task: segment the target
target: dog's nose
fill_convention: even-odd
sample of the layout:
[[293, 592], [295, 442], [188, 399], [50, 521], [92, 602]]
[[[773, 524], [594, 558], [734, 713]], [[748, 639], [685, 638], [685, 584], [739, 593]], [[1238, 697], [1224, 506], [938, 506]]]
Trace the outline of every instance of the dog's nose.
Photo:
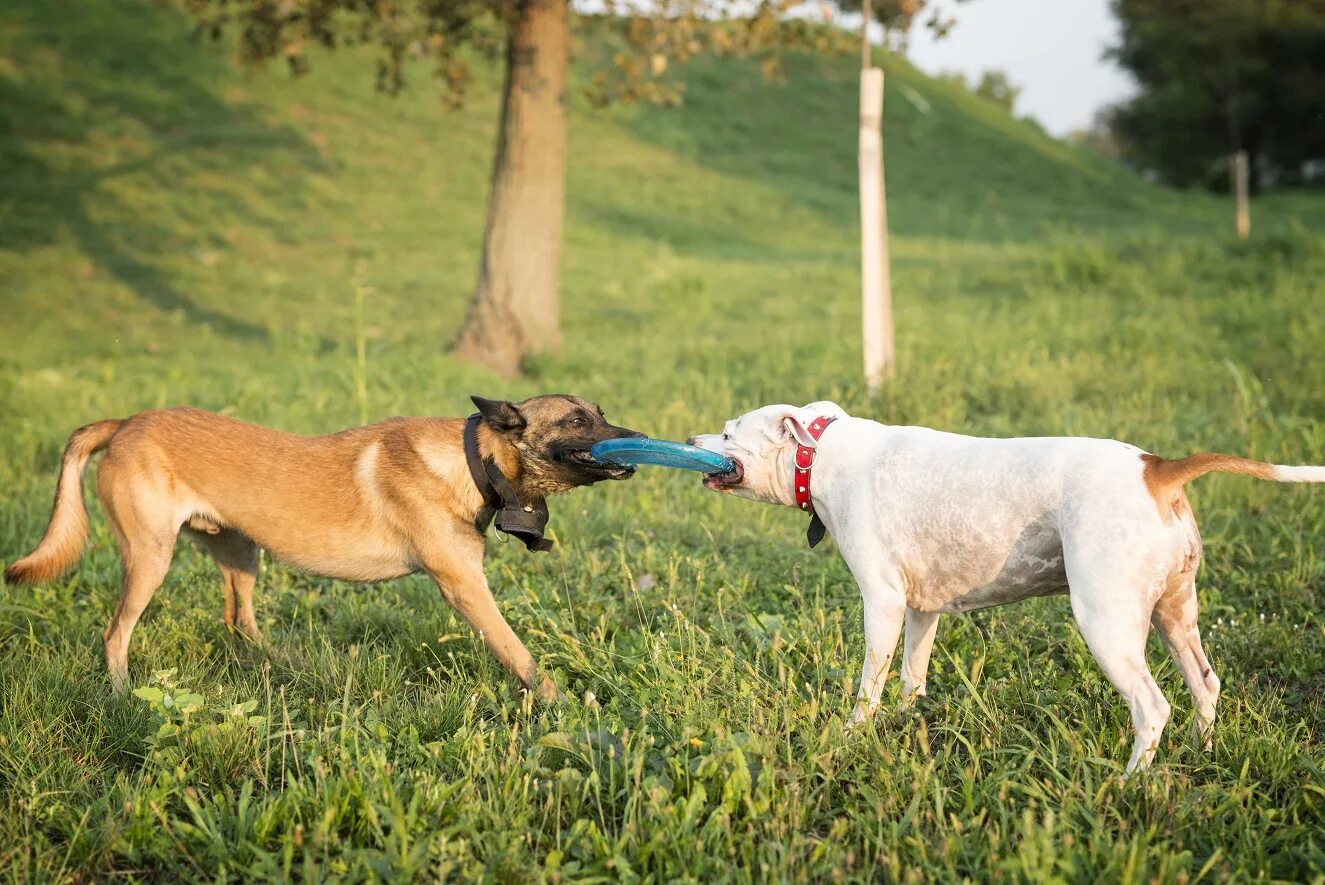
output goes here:
[[698, 437], [692, 436], [687, 438], [686, 443], [687, 445], [696, 446]]
[[635, 431], [630, 434], [630, 438], [648, 438], [648, 434], [639, 431]]

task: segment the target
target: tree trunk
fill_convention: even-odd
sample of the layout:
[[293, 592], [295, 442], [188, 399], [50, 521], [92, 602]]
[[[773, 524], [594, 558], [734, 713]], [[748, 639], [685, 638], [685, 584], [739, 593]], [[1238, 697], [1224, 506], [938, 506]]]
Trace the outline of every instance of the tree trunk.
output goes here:
[[481, 263], [469, 311], [454, 348], [460, 357], [484, 364], [504, 375], [518, 374], [523, 357], [560, 347], [558, 286], [564, 209], [567, 71], [569, 60], [569, 0], [526, 0], [518, 4], [508, 41], [503, 99]]

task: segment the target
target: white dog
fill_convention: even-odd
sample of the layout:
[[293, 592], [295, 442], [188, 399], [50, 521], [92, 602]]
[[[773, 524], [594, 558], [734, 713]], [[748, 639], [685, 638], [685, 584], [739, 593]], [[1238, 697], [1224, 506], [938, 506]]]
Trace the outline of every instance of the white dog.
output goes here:
[[904, 618], [903, 696], [922, 695], [939, 613], [971, 611], [1036, 596], [1067, 593], [1082, 635], [1107, 677], [1128, 701], [1136, 737], [1127, 773], [1149, 765], [1171, 709], [1148, 669], [1144, 646], [1152, 623], [1162, 635], [1194, 699], [1198, 740], [1209, 750], [1220, 684], [1200, 646], [1195, 579], [1201, 553], [1200, 536], [1182, 485], [1214, 469], [1285, 482], [1325, 482], [1325, 467], [1276, 466], [1229, 455], [1200, 454], [1170, 462], [1119, 441], [1084, 438], [976, 438], [919, 427], [891, 426], [849, 416], [833, 402], [816, 402], [804, 408], [773, 404], [728, 421], [722, 434], [692, 437], [691, 444], [728, 456], [737, 465], [731, 474], [706, 477], [707, 487], [763, 502], [796, 506], [814, 515], [810, 532], [811, 547], [828, 527], [859, 586], [864, 604], [865, 656], [853, 724], [876, 709]]

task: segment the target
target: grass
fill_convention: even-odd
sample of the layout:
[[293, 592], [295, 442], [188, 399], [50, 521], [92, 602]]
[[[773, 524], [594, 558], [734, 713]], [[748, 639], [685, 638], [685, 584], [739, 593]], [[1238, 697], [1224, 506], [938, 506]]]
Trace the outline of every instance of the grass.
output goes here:
[[[444, 115], [423, 72], [398, 101], [374, 95], [368, 56], [320, 57], [310, 79], [235, 71], [219, 47], [189, 44], [187, 21], [154, 3], [19, 0], [0, 11], [0, 485], [0, 551], [7, 560], [31, 549], [45, 524], [60, 448], [75, 425], [183, 402], [306, 433], [399, 414], [467, 414], [467, 398], [567, 389], [602, 402], [610, 418], [675, 439], [763, 402], [835, 398], [855, 414], [981, 434], [1075, 434], [1119, 437], [1167, 455], [1212, 448], [1289, 462], [1325, 462], [1324, 200], [1302, 196], [1258, 200], [1250, 243], [1230, 240], [1231, 214], [1219, 200], [1156, 189], [889, 59], [887, 148], [900, 362], [897, 380], [876, 400], [859, 386], [852, 62], [795, 60], [787, 84], [762, 84], [754, 64], [709, 61], [692, 67], [684, 110], [573, 108], [564, 291], [566, 348], [510, 383], [447, 356], [476, 267], [497, 95], [489, 70], [460, 114]], [[807, 552], [798, 515], [707, 494], [691, 477], [658, 470], [552, 502], [557, 551], [543, 557], [493, 543], [487, 569], [507, 617], [568, 695], [557, 707], [532, 707], [421, 577], [363, 587], [315, 579], [267, 561], [259, 585], [260, 648], [223, 631], [218, 576], [188, 544], [133, 638], [131, 677], [160, 696], [110, 698], [98, 640], [118, 596], [118, 557], [94, 503], [92, 548], [75, 573], [44, 589], [4, 588], [0, 601], [0, 864], [7, 879], [491, 878], [496, 879], [1321, 880], [1325, 870], [1325, 552], [1325, 493], [1215, 476], [1192, 489], [1207, 546], [1201, 596], [1208, 651], [1225, 684], [1214, 755], [1199, 754], [1187, 736], [1192, 713], [1176, 671], [1154, 642], [1151, 662], [1176, 711], [1152, 775], [1118, 783], [1130, 742], [1127, 712], [1084, 648], [1061, 597], [942, 620], [928, 697], [912, 712], [888, 704], [870, 727], [844, 735], [862, 648], [858, 593], [830, 543]]]

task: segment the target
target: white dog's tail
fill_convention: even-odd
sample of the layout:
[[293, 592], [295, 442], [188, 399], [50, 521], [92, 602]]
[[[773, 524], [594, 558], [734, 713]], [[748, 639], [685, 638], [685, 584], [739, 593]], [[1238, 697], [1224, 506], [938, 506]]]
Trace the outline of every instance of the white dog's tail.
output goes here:
[[64, 454], [51, 517], [45, 533], [35, 550], [27, 556], [11, 564], [4, 572], [5, 582], [13, 584], [33, 584], [52, 580], [68, 570], [82, 554], [88, 534], [88, 517], [82, 494], [82, 473], [91, 456], [106, 447], [124, 421], [112, 419], [85, 426], [72, 433]]
[[1273, 465], [1275, 473], [1273, 480], [1281, 482], [1299, 482], [1320, 483], [1325, 482], [1325, 466], [1319, 466], [1305, 465], [1301, 466], [1283, 465]]
[[1152, 455], [1142, 456], [1145, 463], [1144, 476], [1147, 485], [1157, 500], [1179, 491], [1186, 483], [1207, 473], [1217, 471], [1239, 473], [1267, 481], [1325, 483], [1325, 466], [1304, 466], [1276, 465], [1232, 455], [1213, 453], [1198, 453], [1182, 459], [1168, 460]]

